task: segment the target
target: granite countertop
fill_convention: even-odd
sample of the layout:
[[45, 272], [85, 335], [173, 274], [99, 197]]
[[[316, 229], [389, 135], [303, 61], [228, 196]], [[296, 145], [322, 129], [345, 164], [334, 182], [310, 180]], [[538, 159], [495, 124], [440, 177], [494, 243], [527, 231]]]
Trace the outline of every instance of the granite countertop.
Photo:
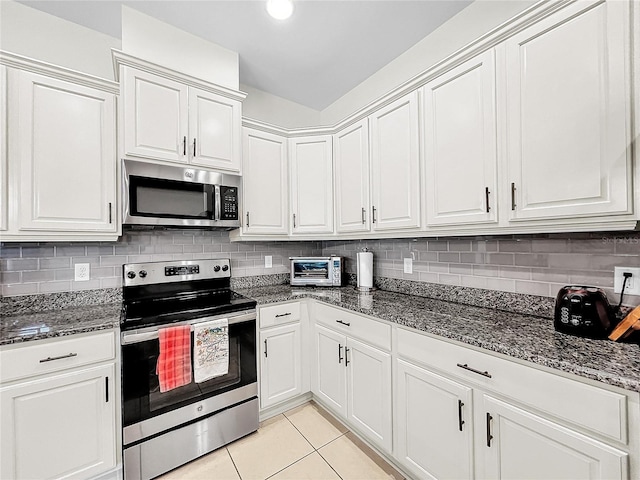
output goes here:
[[71, 335], [81, 333], [116, 328], [120, 325], [121, 303], [107, 303], [109, 304], [68, 307], [63, 309], [44, 311], [32, 313], [23, 313], [3, 316], [0, 326], [0, 346], [34, 340]]
[[281, 285], [238, 290], [238, 292], [255, 299], [261, 305], [278, 302], [310, 298], [407, 327], [530, 362], [640, 393], [640, 345], [582, 338], [556, 332], [551, 319], [471, 306], [427, 298], [383, 291], [376, 291], [371, 295], [359, 295], [353, 287], [335, 288], [305, 288]]

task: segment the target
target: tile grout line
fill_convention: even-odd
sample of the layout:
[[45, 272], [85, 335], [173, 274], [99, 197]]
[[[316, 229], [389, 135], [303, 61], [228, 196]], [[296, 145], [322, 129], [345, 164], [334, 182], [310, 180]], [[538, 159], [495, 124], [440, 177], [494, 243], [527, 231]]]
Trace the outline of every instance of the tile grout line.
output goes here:
[[[348, 431], [340, 434], [339, 436], [317, 448], [312, 444], [296, 426], [289, 418], [284, 412], [283, 415], [291, 424], [301, 435], [312, 447], [314, 451], [302, 458], [305, 458], [315, 452], [319, 455], [326, 464], [333, 470], [340, 480], [344, 480], [331, 464], [330, 464], [318, 449], [323, 448], [338, 439], [345, 435]], [[292, 464], [284, 468], [289, 468]]]
[[316, 453], [316, 451], [312, 451], [289, 465], [288, 465], [280, 470], [265, 478], [265, 480], [267, 480], [273, 477], [279, 473], [287, 469], [306, 458], [314, 453]]
[[238, 475], [238, 477], [242, 480], [242, 476], [241, 476], [237, 466], [230, 451], [229, 451], [228, 447], [225, 446], [225, 450], [226, 450]]

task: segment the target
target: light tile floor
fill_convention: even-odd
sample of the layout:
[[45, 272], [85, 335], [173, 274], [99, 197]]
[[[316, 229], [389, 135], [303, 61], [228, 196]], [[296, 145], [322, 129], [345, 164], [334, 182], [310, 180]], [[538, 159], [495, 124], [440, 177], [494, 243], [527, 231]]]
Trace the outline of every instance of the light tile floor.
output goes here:
[[311, 402], [262, 422], [258, 431], [174, 470], [162, 476], [160, 480], [262, 480], [266, 479], [281, 480], [399, 480], [404, 477], [342, 425], [315, 403]]

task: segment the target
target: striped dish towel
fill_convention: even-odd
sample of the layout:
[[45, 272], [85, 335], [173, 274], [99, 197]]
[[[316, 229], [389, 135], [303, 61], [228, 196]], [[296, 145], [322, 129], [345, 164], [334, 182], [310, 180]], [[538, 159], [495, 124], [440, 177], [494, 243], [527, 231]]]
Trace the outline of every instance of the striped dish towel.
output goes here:
[[188, 325], [179, 326], [164, 328], [159, 330], [159, 337], [160, 347], [156, 370], [158, 377], [160, 388], [160, 392], [166, 392], [184, 385], [191, 383], [192, 379], [191, 358], [191, 327]]

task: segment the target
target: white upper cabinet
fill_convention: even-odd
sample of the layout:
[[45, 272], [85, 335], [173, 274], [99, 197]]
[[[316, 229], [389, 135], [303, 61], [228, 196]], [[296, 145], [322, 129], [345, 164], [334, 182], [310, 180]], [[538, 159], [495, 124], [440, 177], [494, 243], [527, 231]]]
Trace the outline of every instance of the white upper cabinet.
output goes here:
[[122, 80], [123, 86], [124, 120], [123, 133], [125, 154], [133, 156], [184, 163], [188, 161], [187, 151], [188, 133], [188, 86], [128, 67], [124, 67]]
[[370, 115], [371, 137], [372, 184], [372, 229], [378, 231], [416, 228], [420, 227], [420, 190], [418, 92], [414, 91]]
[[331, 135], [318, 135], [318, 136], [302, 137], [290, 139], [289, 148], [291, 163], [291, 209], [292, 214], [291, 223], [292, 234], [333, 233], [333, 185]]
[[424, 147], [427, 225], [431, 226], [497, 222], [496, 183], [497, 151], [495, 95], [495, 55], [492, 49], [437, 77], [423, 87], [423, 143]]
[[9, 73], [10, 90], [9, 101], [9, 163], [17, 212], [16, 231], [20, 233], [43, 232], [58, 234], [83, 232], [92, 233], [116, 233], [118, 229], [116, 202], [116, 151], [115, 96], [111, 93], [30, 72], [11, 69]]
[[7, 111], [7, 69], [4, 65], [0, 65], [0, 231], [6, 230], [8, 225], [8, 213], [7, 209], [8, 191], [7, 166]]
[[629, 3], [622, 1], [577, 2], [509, 38], [504, 44], [505, 92], [505, 122], [508, 162], [508, 182], [511, 220], [543, 219], [630, 213], [631, 203], [630, 94]]
[[239, 172], [241, 160], [241, 101], [159, 75], [125, 65], [120, 68], [123, 87], [123, 126], [122, 130], [124, 155], [134, 157], [165, 161], [191, 164], [213, 169]]
[[191, 158], [191, 163], [197, 165], [210, 168], [234, 171], [240, 171], [241, 145], [241, 102], [233, 100], [202, 90], [194, 88], [189, 88], [189, 118]]
[[244, 128], [243, 133], [243, 201], [244, 215], [243, 232], [247, 234], [288, 234], [288, 177], [287, 144], [286, 138], [252, 129]]
[[369, 177], [369, 141], [368, 120], [366, 119], [346, 128], [333, 136], [335, 174], [336, 232], [341, 233], [369, 231], [370, 226]]

